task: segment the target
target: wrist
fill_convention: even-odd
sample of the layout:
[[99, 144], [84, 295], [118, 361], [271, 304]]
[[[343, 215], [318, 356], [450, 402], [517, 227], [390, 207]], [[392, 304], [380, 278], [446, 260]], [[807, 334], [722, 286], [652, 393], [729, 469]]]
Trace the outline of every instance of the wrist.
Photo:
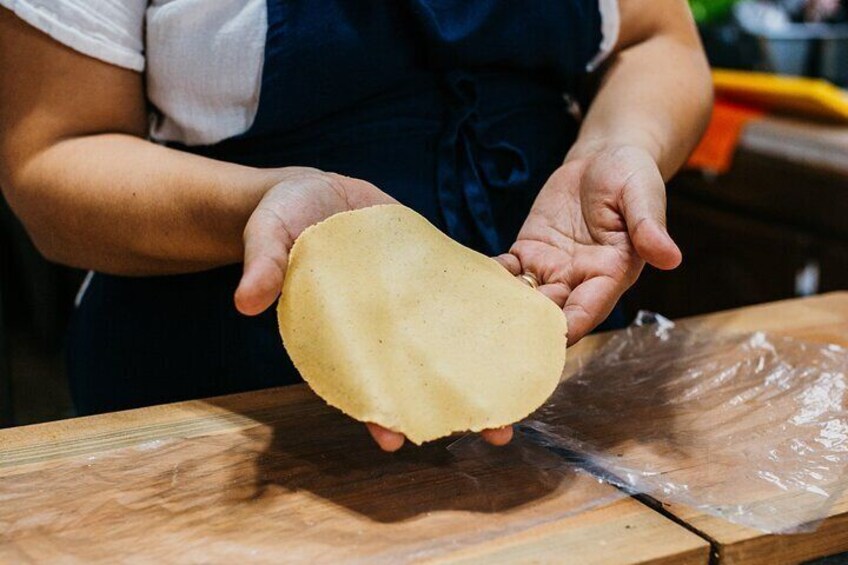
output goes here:
[[294, 167], [270, 168], [260, 168], [246, 167], [241, 173], [242, 177], [239, 183], [230, 183], [230, 188], [227, 200], [229, 204], [229, 217], [238, 218], [243, 225], [269, 191], [275, 187], [292, 179]]
[[611, 154], [626, 150], [637, 150], [646, 154], [661, 168], [664, 152], [662, 146], [654, 136], [646, 132], [625, 135], [591, 136], [581, 135], [566, 155], [565, 163], [590, 159], [595, 156], [603, 154]]
[[217, 173], [214, 195], [210, 195], [205, 192], [200, 193], [196, 208], [191, 214], [196, 221], [203, 224], [205, 233], [209, 234], [209, 253], [217, 255], [216, 263], [225, 264], [240, 262], [243, 256], [243, 232], [248, 220], [269, 190], [287, 179], [285, 169], [266, 169], [228, 164], [215, 170]]

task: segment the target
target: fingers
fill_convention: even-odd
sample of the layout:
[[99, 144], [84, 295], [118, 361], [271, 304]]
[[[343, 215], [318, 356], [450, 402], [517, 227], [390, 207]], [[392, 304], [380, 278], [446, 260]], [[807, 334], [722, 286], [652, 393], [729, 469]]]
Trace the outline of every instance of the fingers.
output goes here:
[[[261, 205], [254, 211], [245, 228], [244, 235], [244, 271], [234, 298], [237, 309], [245, 315], [255, 315], [264, 311], [274, 303], [281, 291], [287, 264], [288, 254], [295, 239], [305, 228], [338, 212], [379, 204], [395, 203], [395, 200], [367, 182], [311, 169], [300, 168], [292, 171], [291, 177], [267, 193]], [[286, 217], [286, 224], [275, 210], [295, 211]]]
[[624, 290], [612, 279], [608, 277], [596, 277], [587, 280], [578, 286], [568, 295], [563, 309], [567, 318], [568, 328], [568, 342], [569, 346], [574, 344], [607, 318], [611, 312]]
[[628, 227], [631, 240], [637, 252], [643, 260], [655, 267], [664, 270], [676, 269], [682, 261], [682, 252], [667, 232], [664, 224], [656, 220], [646, 218], [636, 223], [632, 229], [628, 220]]
[[518, 257], [510, 253], [505, 253], [493, 258], [497, 261], [513, 275], [517, 276], [521, 274], [521, 265]]
[[350, 209], [357, 209], [377, 205], [398, 204], [398, 201], [393, 197], [377, 188], [375, 185], [363, 180], [335, 174], [328, 175], [335, 181], [343, 184], [345, 188], [346, 199]]
[[257, 209], [249, 220], [244, 233], [245, 248], [243, 274], [234, 296], [236, 308], [244, 315], [253, 316], [264, 311], [274, 303], [282, 288], [288, 257], [288, 251], [292, 244], [292, 239], [278, 216], [262, 209]]
[[665, 185], [659, 171], [654, 167], [643, 167], [630, 177], [623, 189], [622, 198], [622, 209], [629, 235], [634, 247], [641, 258], [656, 268], [667, 270], [676, 268], [682, 262], [682, 253], [668, 233], [666, 227], [666, 210]]
[[[405, 439], [402, 434], [387, 429], [377, 424], [371, 423], [366, 423], [367, 428], [372, 437], [381, 449], [387, 452], [394, 452], [398, 450], [403, 446]], [[511, 425], [499, 428], [485, 430], [481, 433], [482, 437], [489, 443], [496, 446], [502, 446], [508, 444], [511, 440], [513, 436], [513, 429]]]
[[561, 308], [563, 309], [570, 292], [569, 289], [563, 284], [544, 284], [538, 287], [538, 289], [541, 293], [549, 298]]
[[481, 432], [482, 437], [489, 443], [495, 446], [503, 446], [509, 443], [513, 436], [513, 430], [512, 426], [507, 426], [503, 427], [485, 430]]
[[395, 452], [403, 446], [405, 438], [401, 433], [394, 432], [376, 424], [370, 423], [365, 424], [372, 437], [381, 449], [388, 452]]

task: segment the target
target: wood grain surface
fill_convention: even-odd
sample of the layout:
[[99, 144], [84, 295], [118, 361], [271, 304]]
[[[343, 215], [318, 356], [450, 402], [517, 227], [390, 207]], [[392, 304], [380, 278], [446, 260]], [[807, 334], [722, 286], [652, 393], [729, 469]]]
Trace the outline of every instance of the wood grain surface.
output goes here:
[[[569, 467], [549, 454], [521, 441], [501, 451], [472, 438], [450, 439], [391, 455], [378, 452], [361, 426], [327, 407], [303, 386], [176, 404], [0, 431], [0, 562], [58, 561], [77, 562], [259, 562], [298, 561], [399, 562], [418, 561], [463, 562], [707, 563], [709, 543], [654, 510]], [[728, 563], [790, 563], [848, 549], [848, 497], [835, 505], [820, 531], [796, 536], [771, 536], [681, 507], [667, 506], [662, 510], [710, 540], [720, 561]], [[720, 334], [760, 329], [822, 343], [848, 343], [848, 292], [743, 309], [693, 319], [685, 324]], [[571, 350], [572, 361], [587, 360], [611, 335], [592, 336]]]
[[[712, 541], [719, 563], [728, 564], [776, 565], [796, 563], [820, 557], [848, 551], [848, 493], [829, 510], [829, 516], [814, 532], [789, 535], [769, 535], [757, 530], [740, 526], [680, 505], [665, 505], [666, 510]], [[723, 332], [767, 331], [773, 334], [792, 337], [807, 341], [848, 346], [848, 293], [840, 292], [799, 300], [792, 300], [747, 308], [691, 319], [700, 328], [710, 328]]]
[[594, 563], [707, 563], [709, 546], [704, 540], [609, 486], [578, 473], [550, 453], [519, 442], [505, 449], [495, 449], [472, 437], [447, 440], [393, 454], [378, 452], [363, 427], [329, 408], [303, 386], [297, 386], [0, 431], [0, 562], [313, 562], [514, 561]]

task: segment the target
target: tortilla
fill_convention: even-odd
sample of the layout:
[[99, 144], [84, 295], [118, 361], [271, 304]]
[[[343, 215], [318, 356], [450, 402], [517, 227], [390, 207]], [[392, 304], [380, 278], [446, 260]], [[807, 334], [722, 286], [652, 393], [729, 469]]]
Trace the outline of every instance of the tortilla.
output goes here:
[[477, 431], [509, 425], [529, 415], [551, 395], [560, 380], [566, 356], [566, 321], [563, 312], [545, 296], [515, 278], [496, 261], [456, 243], [415, 212], [401, 205], [383, 205], [338, 214], [303, 231], [293, 246], [278, 308], [279, 326], [284, 345], [299, 372], [312, 389], [329, 404], [360, 421], [376, 423], [403, 434], [416, 445], [460, 431]]

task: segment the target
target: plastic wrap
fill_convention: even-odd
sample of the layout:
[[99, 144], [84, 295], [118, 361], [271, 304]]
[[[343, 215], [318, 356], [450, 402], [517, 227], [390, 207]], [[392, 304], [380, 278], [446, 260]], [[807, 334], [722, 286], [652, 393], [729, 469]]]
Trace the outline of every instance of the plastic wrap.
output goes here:
[[571, 375], [526, 426], [537, 433], [540, 441], [631, 493], [644, 493], [663, 502], [680, 503], [733, 522], [768, 532], [805, 531], [815, 527], [848, 484], [848, 350], [835, 345], [815, 344], [761, 333], [743, 334], [716, 334], [704, 330], [692, 331], [653, 314], [641, 313], [635, 327], [615, 334], [580, 366], [566, 368]]
[[[848, 352], [842, 348], [756, 333], [740, 335], [714, 334], [644, 315], [638, 323], [658, 322], [611, 335], [603, 346], [587, 356], [572, 356], [565, 380], [546, 405], [524, 424], [511, 445], [496, 449], [475, 436], [439, 441], [391, 455], [379, 453], [362, 426], [312, 400], [238, 408], [244, 403], [220, 401], [233, 412], [192, 407], [191, 418], [116, 432], [108, 430], [88, 441], [53, 438], [38, 446], [9, 451], [16, 459], [0, 460], [0, 562], [38, 561], [107, 562], [116, 560], [201, 562], [213, 555], [218, 561], [403, 562], [455, 555], [494, 540], [506, 540], [625, 497], [627, 493], [645, 493], [663, 502], [681, 503], [731, 521], [770, 532], [802, 531], [814, 527], [848, 483]], [[600, 478], [623, 488], [619, 491], [598, 483]]]
[[[362, 426], [330, 410], [283, 409], [262, 417], [269, 423], [233, 430], [222, 429], [216, 420], [196, 420], [164, 429], [162, 438], [137, 442], [124, 447], [53, 459], [54, 454], [28, 457], [26, 465], [4, 466], [0, 456], [0, 562], [209, 562], [304, 562], [403, 563], [442, 556], [471, 549], [490, 540], [508, 538], [625, 497], [625, 493], [600, 483], [596, 478], [518, 434], [511, 445], [497, 449], [476, 436], [436, 442], [390, 455], [379, 452]], [[80, 448], [99, 448], [88, 442]]]

